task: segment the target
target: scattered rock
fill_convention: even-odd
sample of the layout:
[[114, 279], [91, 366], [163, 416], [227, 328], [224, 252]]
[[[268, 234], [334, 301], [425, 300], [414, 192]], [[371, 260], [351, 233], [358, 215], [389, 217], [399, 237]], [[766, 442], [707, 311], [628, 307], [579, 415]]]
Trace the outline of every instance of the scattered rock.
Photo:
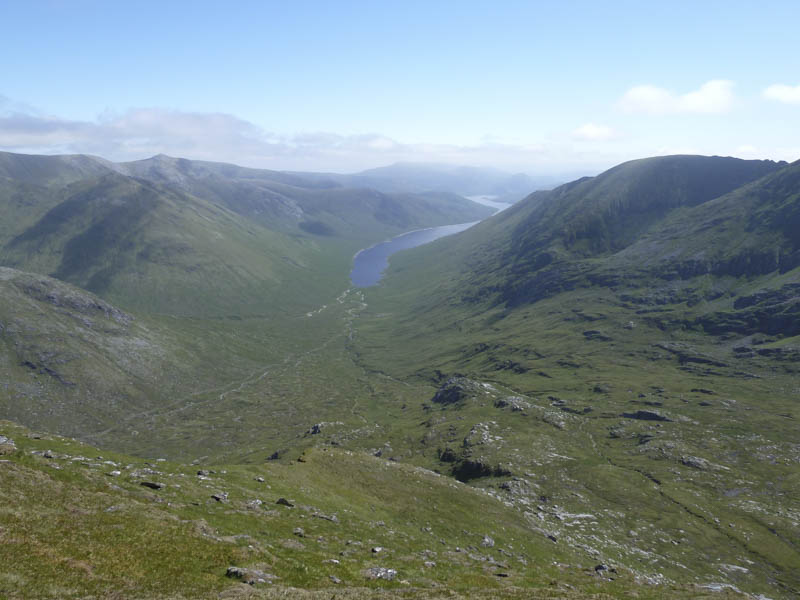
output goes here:
[[151, 489], [158, 490], [162, 489], [166, 487], [166, 484], [159, 482], [143, 481], [139, 483], [142, 486], [147, 487]]
[[290, 508], [295, 506], [296, 505], [292, 502], [282, 497], [276, 501], [276, 504], [285, 506]]
[[293, 534], [298, 537], [302, 537], [301, 538], [305, 537], [305, 533], [304, 529], [300, 527], [296, 527], [293, 531]]
[[266, 573], [260, 570], [231, 566], [227, 568], [226, 576], [231, 578], [238, 579], [245, 583], [251, 585], [267, 583], [271, 583], [274, 579], [278, 579], [278, 577], [272, 574]]
[[426, 561], [422, 564], [427, 568], [433, 568], [436, 566], [436, 562], [432, 561]]
[[484, 535], [481, 544], [481, 546], [490, 548], [495, 546], [495, 544], [494, 539], [487, 535]]
[[228, 493], [226, 492], [218, 492], [216, 493], [211, 495], [211, 499], [212, 498], [218, 502], [226, 502], [228, 499]]
[[121, 471], [117, 470], [113, 470], [105, 474], [112, 477], [116, 477], [121, 475]]
[[336, 576], [334, 575], [329, 575], [329, 579], [330, 579], [332, 583], [337, 584], [341, 584], [342, 582], [342, 580]]
[[262, 483], [266, 482], [264, 481], [266, 480], [262, 477], [260, 476], [255, 478], [255, 481]]
[[208, 477], [210, 473], [208, 470], [198, 470], [197, 472], [197, 476], [202, 477]]
[[44, 452], [43, 457], [46, 458], [51, 459], [55, 458], [55, 454], [50, 450], [49, 449]]
[[373, 554], [377, 554], [383, 551], [385, 549], [382, 547], [378, 546], [371, 548], [371, 551]]
[[398, 573], [395, 569], [382, 567], [371, 567], [363, 571], [364, 576], [368, 579], [374, 580], [379, 579], [388, 580], [390, 581], [395, 579]]

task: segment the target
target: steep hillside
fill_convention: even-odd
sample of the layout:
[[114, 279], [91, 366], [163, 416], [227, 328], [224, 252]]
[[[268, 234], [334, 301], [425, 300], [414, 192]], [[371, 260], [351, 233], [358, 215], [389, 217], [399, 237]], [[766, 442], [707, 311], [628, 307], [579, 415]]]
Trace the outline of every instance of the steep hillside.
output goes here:
[[[629, 562], [638, 549], [646, 548], [667, 579], [671, 568], [702, 563], [723, 582], [759, 593], [791, 597], [800, 591], [795, 574], [800, 555], [797, 500], [800, 466], [796, 435], [800, 279], [794, 221], [800, 200], [797, 163], [788, 166], [740, 163], [745, 173], [707, 191], [707, 179], [674, 172], [674, 160], [661, 160], [667, 174], [657, 173], [659, 161], [643, 162], [655, 181], [687, 181], [676, 195], [632, 193], [643, 167], [634, 163], [631, 182], [622, 178], [623, 169], [537, 195], [466, 232], [396, 256], [383, 284], [364, 293], [367, 307], [356, 326], [354, 349], [363, 368], [412, 385], [433, 388], [416, 410], [429, 416], [415, 430], [429, 465], [475, 485], [504, 490], [509, 500], [523, 506], [544, 497], [572, 515], [607, 511], [591, 534], [572, 529], [572, 542]], [[621, 237], [609, 235], [613, 228], [583, 225], [610, 223], [622, 224]], [[642, 522], [654, 524], [654, 537], [643, 538]], [[571, 211], [600, 207], [591, 218]], [[614, 178], [617, 192], [601, 191]], [[761, 169], [772, 172], [747, 184]], [[732, 164], [709, 159], [707, 166]], [[690, 172], [701, 161], [688, 160]]]
[[[65, 199], [47, 212], [33, 225], [10, 240], [0, 254], [3, 263], [16, 268], [48, 274], [82, 287], [130, 310], [190, 315], [262, 314], [288, 290], [280, 284], [289, 285], [309, 264], [319, 268], [313, 260], [318, 251], [311, 242], [255, 227], [228, 210], [172, 190], [112, 173], [97, 179], [81, 181], [71, 185]], [[323, 293], [311, 284], [309, 293]]]
[[147, 328], [131, 316], [91, 294], [50, 278], [0, 267], [0, 376], [3, 382], [0, 397], [0, 414], [18, 421], [75, 435], [84, 434], [113, 425], [122, 413], [150, 408], [158, 403], [157, 385], [167, 394], [174, 389], [168, 380], [177, 374], [174, 357], [176, 350], [170, 339]]
[[117, 165], [120, 172], [186, 192], [232, 210], [269, 228], [294, 230], [298, 227], [309, 234], [363, 238], [365, 232], [379, 228], [395, 228], [399, 231], [414, 227], [478, 220], [491, 214], [491, 210], [449, 193], [410, 194], [408, 186], [390, 190], [386, 193], [372, 189], [368, 182], [335, 175], [323, 176], [301, 173], [287, 173], [239, 167], [235, 165], [180, 159], [160, 155], [150, 159]]
[[319, 186], [297, 176], [214, 163], [195, 162], [161, 156], [139, 162], [116, 165], [89, 157], [38, 157], [4, 154], [2, 164], [8, 178], [0, 180], [0, 200], [7, 215], [0, 229], [0, 263], [16, 268], [47, 274], [85, 288], [129, 310], [195, 316], [300, 314], [333, 298], [343, 289], [353, 254], [361, 248], [409, 229], [479, 219], [492, 210], [453, 195], [439, 194], [424, 197]]

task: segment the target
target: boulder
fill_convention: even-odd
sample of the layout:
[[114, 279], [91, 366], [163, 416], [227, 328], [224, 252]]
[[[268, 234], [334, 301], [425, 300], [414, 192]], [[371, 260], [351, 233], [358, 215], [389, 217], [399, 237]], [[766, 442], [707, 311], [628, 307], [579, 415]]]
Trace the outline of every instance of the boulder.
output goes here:
[[227, 568], [226, 577], [240, 580], [244, 583], [251, 585], [267, 583], [271, 583], [277, 576], [260, 570], [233, 566]]
[[671, 422], [672, 420], [658, 411], [654, 410], [640, 410], [630, 413], [622, 413], [622, 417], [631, 419], [655, 421], [667, 422]]
[[432, 402], [442, 405], [451, 405], [464, 402], [468, 397], [476, 395], [484, 390], [480, 383], [474, 381], [464, 377], [455, 376], [450, 378], [441, 385], [432, 399]]
[[10, 454], [16, 450], [16, 446], [13, 440], [4, 435], [0, 435], [0, 455]]
[[155, 490], [160, 490], [166, 487], [166, 484], [159, 482], [146, 481], [142, 481], [139, 485]]

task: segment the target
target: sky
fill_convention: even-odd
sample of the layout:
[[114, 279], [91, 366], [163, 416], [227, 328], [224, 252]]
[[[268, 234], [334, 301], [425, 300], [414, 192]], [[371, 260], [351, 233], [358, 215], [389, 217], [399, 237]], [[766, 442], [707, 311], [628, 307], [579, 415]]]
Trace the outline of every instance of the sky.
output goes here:
[[591, 174], [630, 159], [663, 154], [694, 153], [794, 161], [800, 158], [800, 2], [776, 0], [767, 3], [703, 0], [662, 2], [584, 1], [335, 1], [181, 2], [73, 0], [0, 0], [0, 150], [39, 154], [88, 153], [119, 161], [145, 158], [158, 153], [280, 170], [354, 172], [399, 161], [434, 162], [493, 167], [536, 175]]

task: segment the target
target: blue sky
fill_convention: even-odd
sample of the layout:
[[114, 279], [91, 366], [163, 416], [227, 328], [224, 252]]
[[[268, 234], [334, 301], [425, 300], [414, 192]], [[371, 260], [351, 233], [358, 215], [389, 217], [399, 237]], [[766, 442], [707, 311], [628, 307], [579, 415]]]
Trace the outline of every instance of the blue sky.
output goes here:
[[354, 171], [402, 160], [484, 165], [537, 174], [594, 172], [630, 158], [684, 152], [793, 160], [800, 158], [800, 55], [797, 38], [800, 2], [713, 2], [377, 2], [115, 2], [84, 0], [19, 2], [0, 0], [0, 48], [5, 59], [0, 70], [0, 149], [36, 153], [89, 152], [121, 161], [162, 153], [279, 169]]

